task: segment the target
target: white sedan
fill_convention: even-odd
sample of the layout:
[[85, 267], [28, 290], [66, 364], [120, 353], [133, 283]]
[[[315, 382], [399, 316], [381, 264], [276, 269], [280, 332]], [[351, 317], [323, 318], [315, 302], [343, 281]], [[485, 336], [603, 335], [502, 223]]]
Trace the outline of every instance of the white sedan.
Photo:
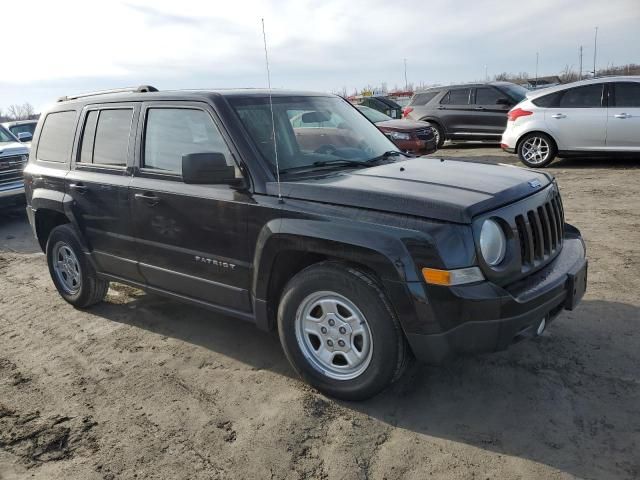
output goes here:
[[504, 151], [518, 154], [521, 161], [529, 167], [537, 168], [547, 166], [557, 155], [564, 156], [588, 153], [640, 153], [640, 76], [612, 77], [592, 79], [530, 92], [525, 99], [508, 112], [507, 128], [503, 134], [501, 145]]

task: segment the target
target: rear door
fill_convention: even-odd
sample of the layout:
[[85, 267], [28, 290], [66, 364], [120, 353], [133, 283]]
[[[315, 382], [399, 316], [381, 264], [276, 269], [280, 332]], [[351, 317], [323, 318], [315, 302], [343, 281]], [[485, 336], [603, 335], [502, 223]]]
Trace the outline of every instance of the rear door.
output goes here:
[[136, 122], [140, 104], [132, 103], [117, 104], [93, 105], [83, 109], [80, 121], [80, 135], [71, 169], [66, 178], [66, 191], [73, 199], [72, 210], [78, 226], [87, 242], [99, 271], [112, 275], [138, 281], [142, 280], [136, 265], [136, 253], [127, 198], [129, 184], [131, 180], [130, 168], [132, 164]]
[[465, 134], [477, 132], [475, 125], [476, 114], [470, 100], [471, 92], [471, 88], [452, 88], [441, 98], [437, 110], [437, 114], [447, 132], [447, 136], [455, 137]]
[[[198, 102], [144, 102], [141, 115], [137, 167], [131, 184], [129, 200], [138, 244], [139, 268], [149, 286], [193, 299], [245, 312], [250, 311], [250, 256], [247, 241], [248, 210], [253, 202], [249, 192], [227, 184], [213, 185], [189, 185], [182, 182], [182, 155], [190, 153], [223, 153], [229, 165], [235, 165], [236, 154], [214, 111], [206, 104]], [[236, 167], [236, 177], [242, 178], [240, 170]]]
[[482, 86], [475, 89], [474, 103], [476, 120], [475, 132], [479, 138], [498, 140], [506, 128], [507, 120], [507, 113], [511, 106], [504, 103], [500, 104], [499, 101], [509, 101], [507, 95], [492, 86]]
[[620, 82], [610, 83], [609, 88], [613, 90], [610, 94], [610, 105], [608, 109], [608, 118], [606, 143], [607, 149], [612, 149], [626, 151], [640, 151], [640, 82]]
[[600, 83], [572, 88], [559, 92], [554, 100], [554, 104], [545, 110], [545, 122], [558, 144], [559, 150], [604, 150], [607, 124], [607, 111], [604, 84]]

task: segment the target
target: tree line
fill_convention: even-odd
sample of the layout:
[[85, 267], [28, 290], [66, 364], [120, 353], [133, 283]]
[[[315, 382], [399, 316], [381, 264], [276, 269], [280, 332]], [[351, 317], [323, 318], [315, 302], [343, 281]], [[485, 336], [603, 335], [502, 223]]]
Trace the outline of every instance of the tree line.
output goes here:
[[22, 104], [13, 104], [8, 107], [6, 111], [0, 108], [0, 122], [13, 121], [20, 120], [37, 119], [40, 114], [36, 114], [34, 107], [29, 103], [27, 102]]

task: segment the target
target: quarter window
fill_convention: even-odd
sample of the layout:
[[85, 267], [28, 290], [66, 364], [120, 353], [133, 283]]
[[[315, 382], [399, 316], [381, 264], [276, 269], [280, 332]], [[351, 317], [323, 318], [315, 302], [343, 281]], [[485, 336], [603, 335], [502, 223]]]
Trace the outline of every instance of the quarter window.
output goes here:
[[559, 108], [600, 108], [602, 105], [602, 84], [595, 84], [586, 86], [573, 88], [564, 91], [559, 101]]
[[434, 91], [432, 92], [428, 92], [415, 94], [411, 101], [410, 105], [414, 105], [418, 106], [425, 105], [431, 101], [440, 91]]
[[632, 82], [619, 82], [615, 84], [615, 107], [623, 107], [640, 108], [640, 83]]
[[73, 139], [76, 115], [76, 111], [66, 111], [47, 114], [38, 143], [37, 152], [37, 159], [46, 161], [65, 163], [69, 162]]
[[[232, 155], [225, 143], [223, 137], [211, 118], [205, 111], [194, 109], [162, 108], [150, 108], [147, 113], [145, 139], [144, 167], [180, 174], [182, 173], [182, 155], [193, 153], [222, 153], [225, 157], [227, 164], [235, 166]], [[241, 175], [236, 168], [236, 176]]]

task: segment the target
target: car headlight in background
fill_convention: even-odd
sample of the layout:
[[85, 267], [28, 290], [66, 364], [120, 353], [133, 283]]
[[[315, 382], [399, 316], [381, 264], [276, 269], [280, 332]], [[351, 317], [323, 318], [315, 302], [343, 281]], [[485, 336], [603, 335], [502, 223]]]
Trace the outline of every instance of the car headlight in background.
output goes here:
[[396, 140], [409, 140], [411, 137], [409, 133], [397, 132], [391, 132], [389, 135], [391, 139]]
[[504, 232], [500, 226], [496, 221], [489, 219], [484, 221], [481, 229], [480, 238], [480, 250], [485, 262], [491, 266], [496, 266], [504, 259], [506, 251], [506, 238]]

